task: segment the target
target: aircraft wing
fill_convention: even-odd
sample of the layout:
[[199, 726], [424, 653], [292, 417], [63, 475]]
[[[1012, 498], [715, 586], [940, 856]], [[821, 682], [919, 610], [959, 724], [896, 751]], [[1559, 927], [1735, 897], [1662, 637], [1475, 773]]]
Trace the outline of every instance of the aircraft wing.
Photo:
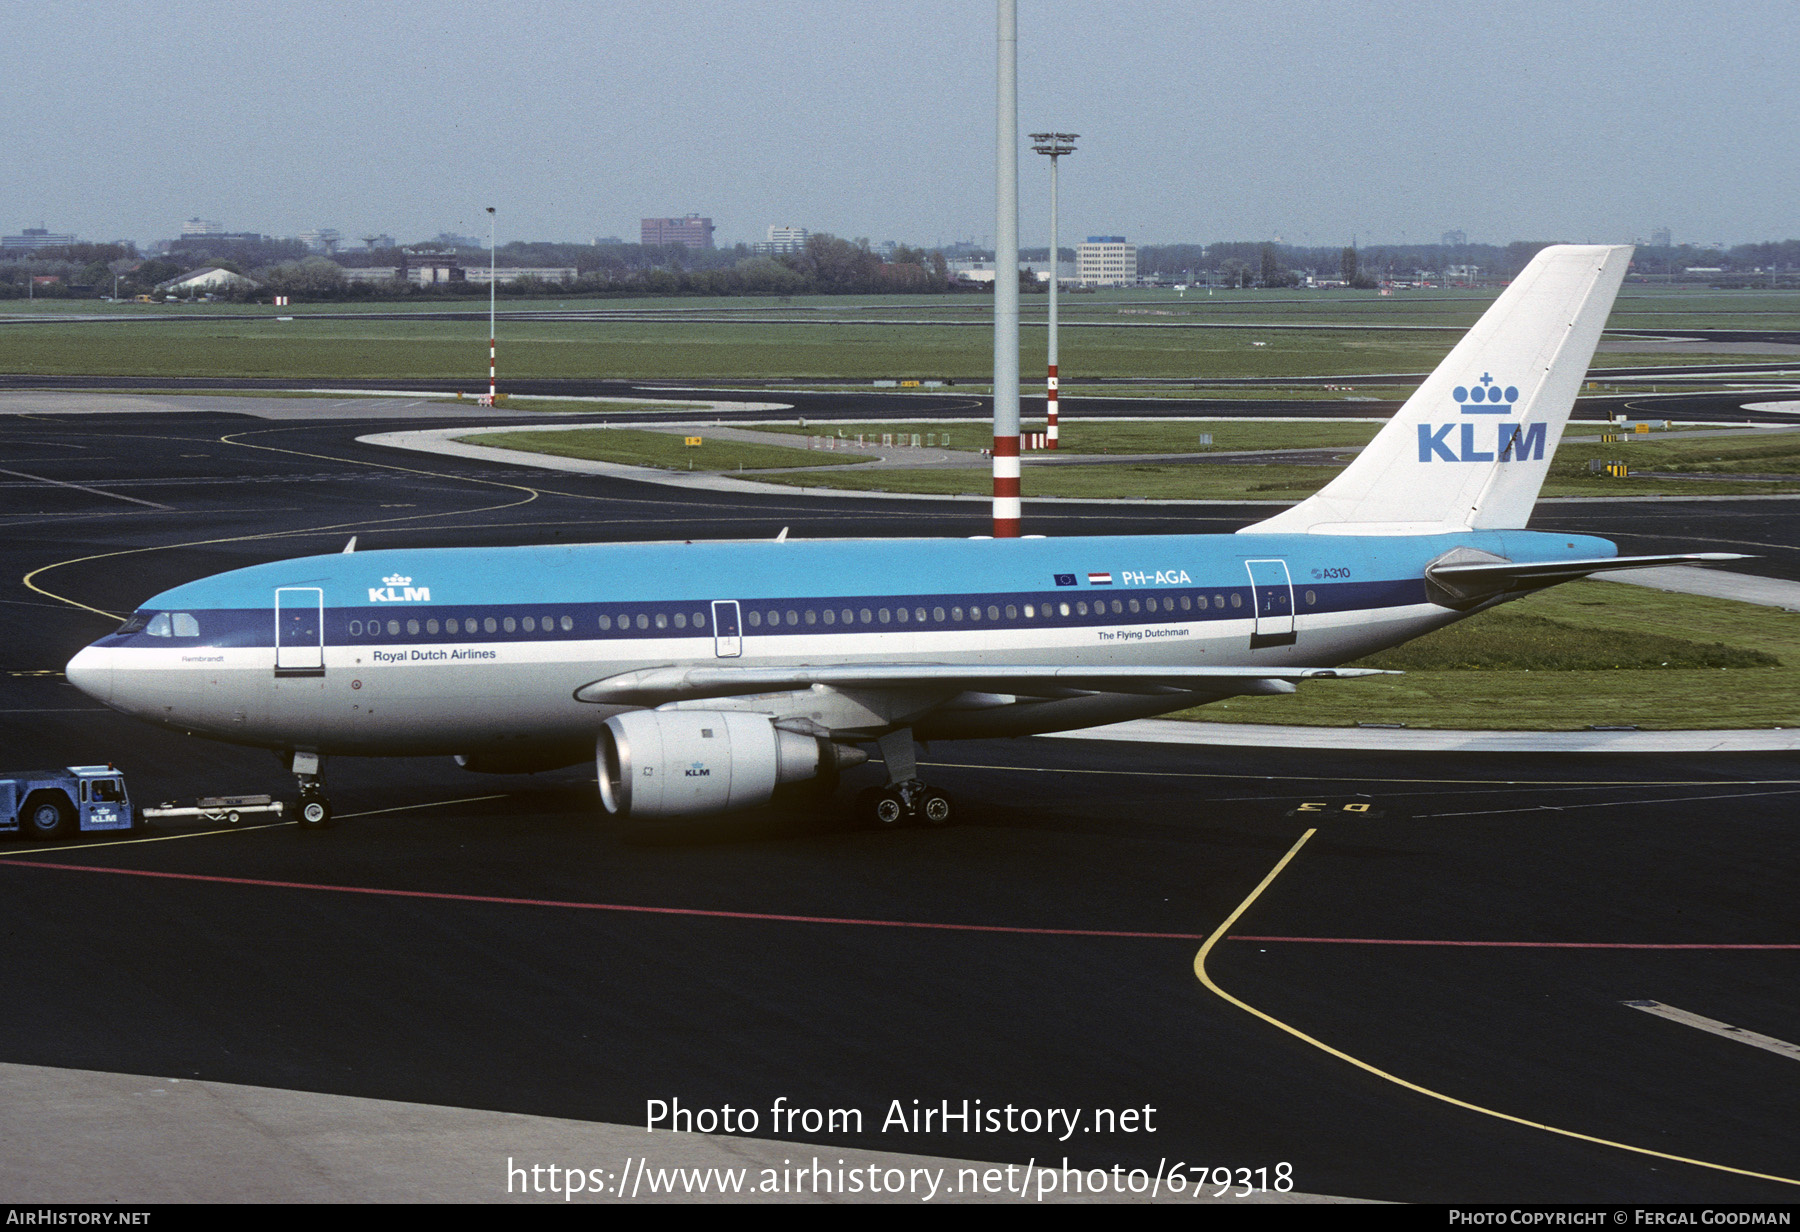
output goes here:
[[1663, 555], [1624, 556], [1542, 562], [1489, 561], [1435, 564], [1426, 569], [1427, 580], [1444, 589], [1460, 601], [1473, 602], [1509, 592], [1536, 589], [1610, 570], [1678, 565], [1707, 566], [1752, 557], [1734, 553], [1690, 553]]
[[634, 670], [595, 681], [575, 691], [577, 701], [652, 706], [680, 700], [803, 690], [818, 685], [836, 689], [877, 688], [926, 688], [954, 693], [969, 691], [1052, 697], [1091, 692], [1148, 694], [1216, 691], [1232, 693], [1291, 691], [1294, 681], [1394, 674], [1373, 669], [1317, 667], [1239, 667], [1008, 665], [881, 665], [761, 666], [673, 666]]

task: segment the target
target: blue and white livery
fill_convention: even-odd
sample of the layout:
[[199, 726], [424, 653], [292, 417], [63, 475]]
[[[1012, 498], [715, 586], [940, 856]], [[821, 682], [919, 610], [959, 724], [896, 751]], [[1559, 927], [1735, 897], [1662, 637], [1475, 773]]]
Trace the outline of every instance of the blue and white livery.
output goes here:
[[1627, 247], [1557, 246], [1540, 253], [1353, 463], [1317, 495], [1235, 535], [985, 540], [768, 541], [347, 552], [240, 569], [163, 592], [68, 664], [69, 681], [119, 710], [185, 732], [282, 751], [300, 781], [303, 825], [329, 821], [320, 775], [327, 756], [453, 754], [469, 769], [518, 773], [596, 759], [606, 809], [639, 817], [697, 815], [763, 804], [785, 783], [825, 782], [878, 746], [890, 783], [865, 794], [865, 813], [879, 824], [949, 821], [951, 800], [916, 777], [914, 740], [1044, 733], [1163, 713], [1234, 695], [1293, 691], [1298, 680], [1368, 674], [1336, 667], [1520, 594], [1602, 569], [1730, 558], [1724, 555], [1620, 558], [1609, 540], [1523, 531], [1628, 262]]

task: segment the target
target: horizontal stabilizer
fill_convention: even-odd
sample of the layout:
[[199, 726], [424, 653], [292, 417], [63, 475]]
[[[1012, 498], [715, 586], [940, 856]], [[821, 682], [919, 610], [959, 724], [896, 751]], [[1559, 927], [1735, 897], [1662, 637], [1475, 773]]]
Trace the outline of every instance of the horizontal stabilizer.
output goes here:
[[[1468, 606], [1499, 595], [1538, 589], [1605, 571], [1675, 565], [1706, 566], [1752, 558], [1740, 553], [1707, 553], [1625, 556], [1539, 562], [1489, 561], [1433, 564], [1425, 570], [1428, 586], [1445, 606]], [[1446, 592], [1440, 599], [1436, 592]]]
[[679, 700], [801, 690], [817, 685], [833, 688], [923, 689], [1056, 696], [1073, 692], [1154, 693], [1220, 690], [1249, 692], [1260, 682], [1283, 682], [1390, 674], [1370, 669], [1315, 667], [1275, 668], [1242, 667], [990, 665], [745, 666], [663, 667], [627, 672], [590, 683], [575, 692], [576, 700], [595, 703], [654, 705]]

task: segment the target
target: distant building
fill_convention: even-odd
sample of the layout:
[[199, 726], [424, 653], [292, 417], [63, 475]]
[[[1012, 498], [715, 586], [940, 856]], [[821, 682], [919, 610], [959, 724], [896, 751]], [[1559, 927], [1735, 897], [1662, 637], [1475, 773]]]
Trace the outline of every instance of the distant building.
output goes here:
[[1672, 247], [1672, 235], [1669, 228], [1663, 227], [1652, 231], [1650, 242], [1652, 246], [1663, 247]]
[[714, 225], [712, 220], [695, 214], [680, 218], [641, 218], [641, 244], [645, 246], [661, 246], [680, 245], [692, 249], [714, 249]]
[[452, 249], [461, 248], [484, 249], [487, 245], [485, 240], [475, 237], [464, 236], [446, 232], [440, 233], [428, 242], [440, 248], [447, 248]]
[[[465, 264], [455, 252], [404, 250], [407, 264], [404, 268], [382, 266], [356, 270], [346, 269], [345, 276], [349, 281], [370, 283], [403, 279], [419, 286], [461, 283], [484, 285], [490, 281], [490, 266], [479, 262]], [[499, 285], [529, 279], [547, 282], [573, 282], [580, 274], [575, 267], [496, 267], [491, 270], [492, 281]]]
[[340, 232], [334, 228], [319, 228], [302, 232], [298, 238], [312, 251], [333, 254], [342, 240]]
[[343, 267], [342, 271], [345, 282], [349, 284], [386, 284], [399, 280], [400, 272], [398, 267], [390, 266], [376, 266], [372, 267]]
[[1094, 286], [1136, 285], [1138, 276], [1137, 249], [1135, 245], [1127, 243], [1124, 236], [1089, 236], [1086, 242], [1077, 246], [1077, 281], [1083, 285]]
[[184, 236], [218, 235], [224, 233], [224, 225], [218, 221], [204, 220], [196, 217], [188, 220], [182, 224], [181, 233]]
[[[492, 270], [493, 281], [498, 284], [512, 283], [528, 279], [533, 279], [544, 282], [573, 282], [580, 274], [575, 267], [497, 267]], [[490, 268], [478, 265], [471, 265], [465, 268], [465, 278], [469, 283], [485, 285], [489, 282]]]
[[212, 232], [186, 234], [162, 244], [161, 250], [166, 253], [218, 251], [221, 247], [236, 244], [258, 244], [266, 242], [267, 237], [257, 233], [232, 233], [216, 231]]
[[1468, 242], [1466, 232], [1459, 230], [1452, 230], [1441, 234], [1441, 245], [1455, 247], [1465, 246]]
[[70, 245], [77, 242], [77, 236], [73, 234], [52, 233], [42, 227], [37, 228], [24, 228], [20, 235], [0, 237], [0, 251], [13, 252], [29, 252], [44, 248]]
[[260, 284], [245, 276], [219, 267], [207, 266], [194, 270], [156, 285], [155, 291], [160, 294], [192, 294], [198, 292], [214, 292], [239, 288], [254, 288]]
[[767, 241], [752, 243], [753, 253], [769, 255], [804, 253], [810, 233], [807, 228], [801, 227], [771, 225], [767, 230]]
[[602, 237], [596, 237], [593, 242], [594, 246], [619, 246], [625, 242], [619, 237], [613, 236], [604, 236]]

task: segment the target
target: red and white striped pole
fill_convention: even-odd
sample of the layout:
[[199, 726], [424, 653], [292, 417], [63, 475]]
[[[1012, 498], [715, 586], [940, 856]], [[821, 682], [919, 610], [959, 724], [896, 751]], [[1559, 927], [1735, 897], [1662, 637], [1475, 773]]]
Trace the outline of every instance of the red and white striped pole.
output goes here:
[[495, 207], [486, 207], [490, 217], [490, 385], [489, 403], [494, 403], [497, 395], [496, 368], [495, 323], [495, 277], [497, 270], [496, 262], [497, 256], [495, 244]]
[[1020, 436], [1016, 433], [1009, 436], [995, 435], [993, 447], [993, 538], [1016, 538], [1021, 536], [1022, 505], [1020, 483]]
[[1058, 387], [1057, 364], [1051, 362], [1048, 367], [1046, 406], [1046, 448], [1052, 450], [1058, 449]]
[[1020, 468], [1019, 295], [1017, 180], [1017, 59], [1016, 0], [997, 0], [998, 22], [996, 164], [997, 196], [995, 270], [993, 495], [992, 502], [993, 538], [1018, 538], [1021, 534]]

